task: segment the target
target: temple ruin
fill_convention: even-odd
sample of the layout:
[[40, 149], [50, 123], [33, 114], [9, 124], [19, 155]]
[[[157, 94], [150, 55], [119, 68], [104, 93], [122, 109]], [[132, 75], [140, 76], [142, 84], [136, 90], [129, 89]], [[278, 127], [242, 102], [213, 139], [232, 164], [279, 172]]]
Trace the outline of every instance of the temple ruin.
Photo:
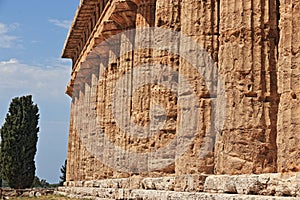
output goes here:
[[300, 0], [295, 0], [81, 0], [64, 47], [62, 57], [72, 59], [72, 74], [66, 92], [72, 99], [68, 150], [67, 179], [64, 186], [58, 190], [63, 194], [112, 199], [295, 199], [300, 197]]

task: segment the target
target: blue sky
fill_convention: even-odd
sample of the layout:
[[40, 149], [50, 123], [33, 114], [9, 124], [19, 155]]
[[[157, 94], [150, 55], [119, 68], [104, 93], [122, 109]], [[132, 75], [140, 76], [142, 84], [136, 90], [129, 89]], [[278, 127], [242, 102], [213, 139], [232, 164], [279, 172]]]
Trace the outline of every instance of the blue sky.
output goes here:
[[60, 168], [66, 158], [69, 121], [70, 98], [64, 94], [66, 86], [70, 78], [71, 66], [71, 61], [60, 58], [64, 43], [68, 33], [69, 28], [74, 16], [79, 3], [79, 0], [19, 0], [0, 0], [0, 122], [2, 127], [10, 102], [13, 97], [32, 94], [34, 102], [37, 103], [40, 110], [40, 120], [39, 124], [40, 128], [38, 147], [36, 158], [37, 175], [51, 183], [59, 182]]

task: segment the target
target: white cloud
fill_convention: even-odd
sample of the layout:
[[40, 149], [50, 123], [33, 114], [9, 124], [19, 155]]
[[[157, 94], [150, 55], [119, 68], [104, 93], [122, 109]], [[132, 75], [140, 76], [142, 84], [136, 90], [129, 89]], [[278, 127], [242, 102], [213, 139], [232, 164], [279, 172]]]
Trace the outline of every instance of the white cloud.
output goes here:
[[11, 59], [7, 61], [2, 61], [1, 60], [0, 65], [15, 64], [18, 63], [18, 60], [14, 58]]
[[58, 100], [65, 97], [64, 91], [68, 81], [70, 77], [70, 65], [63, 62], [64, 61], [59, 61], [55, 63], [51, 66], [42, 67], [32, 66], [25, 64], [21, 63], [16, 59], [13, 58], [7, 61], [0, 61], [0, 93], [3, 98], [10, 98], [15, 96], [19, 96], [27, 94], [31, 94], [38, 99], [42, 100]]
[[19, 27], [19, 25], [18, 23], [14, 23], [9, 25], [4, 24], [0, 22], [0, 48], [10, 48], [14, 46], [14, 44], [18, 39], [18, 37], [12, 35], [9, 33], [15, 30]]
[[61, 27], [67, 29], [69, 29], [71, 25], [72, 21], [68, 20], [63, 20], [53, 19], [49, 19], [49, 22], [55, 25], [56, 26]]
[[4, 24], [0, 23], [0, 34], [5, 34], [8, 30], [7, 26]]

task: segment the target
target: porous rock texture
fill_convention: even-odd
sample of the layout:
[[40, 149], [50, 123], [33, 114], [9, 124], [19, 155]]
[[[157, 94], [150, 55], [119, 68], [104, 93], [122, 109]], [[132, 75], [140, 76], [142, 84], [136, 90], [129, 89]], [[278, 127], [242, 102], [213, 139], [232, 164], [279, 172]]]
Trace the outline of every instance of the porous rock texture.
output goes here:
[[[185, 199], [270, 199], [274, 200], [281, 199], [286, 199], [290, 200], [295, 199], [299, 199], [300, 194], [300, 190], [299, 182], [300, 174], [298, 173], [281, 174], [277, 173], [268, 173], [270, 174], [250, 175], [200, 175], [204, 181], [200, 184], [194, 181], [196, 179], [191, 175], [187, 175], [187, 179], [189, 179], [186, 189], [182, 191], [174, 191], [176, 180], [176, 178], [172, 177], [147, 178], [137, 177], [115, 179], [111, 179], [88, 181], [75, 181], [67, 182], [64, 187], [60, 187], [56, 193], [57, 194], [66, 195], [72, 197], [87, 197], [95, 199], [99, 199], [103, 198], [110, 199]], [[204, 186], [201, 188], [194, 188], [200, 185]]]
[[[66, 92], [72, 99], [71, 109], [66, 188], [60, 188], [61, 192], [72, 193], [89, 188], [86, 196], [93, 196], [100, 191], [113, 195], [102, 198], [148, 198], [152, 198], [245, 199], [268, 199], [272, 197], [252, 197], [247, 194], [260, 195], [299, 196], [299, 174], [300, 169], [300, 0], [109, 0], [81, 0], [63, 51], [63, 57], [73, 59], [71, 79]], [[294, 189], [290, 189], [289, 183], [282, 187], [285, 177], [293, 177]], [[97, 186], [102, 182], [106, 184], [112, 182], [111, 186], [103, 187]], [[123, 192], [123, 197], [117, 197], [116, 190]], [[216, 192], [229, 194], [210, 194]]]

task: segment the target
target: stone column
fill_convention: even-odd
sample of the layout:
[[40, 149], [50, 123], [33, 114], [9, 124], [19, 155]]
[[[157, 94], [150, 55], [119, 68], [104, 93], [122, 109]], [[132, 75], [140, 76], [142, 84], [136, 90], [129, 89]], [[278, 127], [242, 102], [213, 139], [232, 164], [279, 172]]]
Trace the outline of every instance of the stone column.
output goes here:
[[87, 84], [90, 85], [89, 93], [90, 95], [88, 102], [87, 109], [87, 113], [86, 117], [88, 121], [87, 126], [88, 137], [89, 137], [88, 143], [86, 147], [88, 149], [89, 153], [87, 164], [86, 180], [93, 180], [94, 178], [95, 170], [95, 166], [97, 162], [98, 162], [96, 154], [95, 156], [95, 151], [97, 151], [97, 146], [93, 141], [97, 134], [99, 134], [97, 131], [97, 127], [98, 123], [97, 118], [97, 95], [98, 83], [99, 71], [100, 63], [100, 59], [97, 54], [96, 57], [92, 62], [90, 62], [89, 70], [90, 70], [88, 77], [89, 77]]
[[67, 162], [66, 181], [72, 181], [74, 180], [75, 168], [74, 168], [76, 160], [75, 159], [75, 151], [76, 153], [75, 144], [75, 140], [74, 135], [75, 137], [74, 117], [74, 111], [75, 103], [74, 105], [75, 98], [72, 98], [71, 106], [70, 111], [70, 124], [68, 142], [68, 147]]
[[80, 115], [79, 117], [80, 109], [81, 100], [80, 98], [82, 95], [81, 89], [78, 89], [78, 96], [76, 97], [75, 104], [75, 118], [74, 122], [75, 126], [75, 150], [75, 170], [76, 173], [74, 174], [76, 178], [75, 180], [77, 181], [81, 180], [81, 159], [82, 152], [80, 138], [80, 133], [79, 133], [81, 126]]
[[[119, 129], [116, 125], [116, 121], [114, 117], [113, 106], [114, 93], [116, 82], [118, 78], [119, 62], [119, 53], [120, 43], [119, 38], [115, 40], [108, 47], [108, 59], [107, 74], [105, 82], [105, 95], [104, 100], [105, 98], [104, 123], [104, 135], [108, 140], [106, 144], [105, 143], [105, 148], [103, 154], [103, 159], [106, 163], [110, 165], [111, 170], [111, 174], [108, 174], [107, 178], [113, 178], [114, 174], [116, 170], [114, 166], [117, 158], [115, 154], [116, 152], [114, 147], [119, 135]], [[109, 143], [114, 145], [108, 145]]]
[[[88, 149], [90, 132], [89, 128], [90, 118], [90, 104], [91, 90], [91, 86], [90, 84], [86, 82], [84, 85], [84, 93], [82, 113], [82, 124], [81, 128], [82, 128], [81, 139], [81, 143], [84, 155], [83, 153], [83, 155], [81, 168], [83, 172], [82, 173], [83, 178], [80, 180], [89, 180], [89, 173], [88, 175], [89, 165], [90, 153]], [[88, 73], [86, 78], [89, 79], [89, 75]]]
[[299, 172], [300, 170], [300, 144], [299, 146], [300, 136], [299, 132], [300, 130], [300, 26], [299, 22], [300, 16], [300, 1], [296, 0], [284, 0], [280, 2], [280, 33], [279, 54], [278, 71], [279, 77], [278, 82], [280, 98], [278, 117], [278, 133], [277, 137], [278, 157], [277, 164], [278, 162], [278, 172], [284, 172], [292, 171]]
[[124, 32], [120, 34], [120, 52], [119, 65], [118, 69], [116, 73], [118, 78], [116, 79], [117, 83], [115, 89], [115, 94], [118, 94], [118, 98], [115, 96], [114, 101], [119, 105], [118, 109], [114, 109], [114, 117], [119, 119], [115, 125], [119, 128], [117, 137], [115, 141], [115, 145], [122, 150], [115, 153], [115, 158], [116, 162], [115, 165], [118, 171], [114, 171], [114, 178], [122, 178], [129, 177], [130, 171], [126, 168], [131, 165], [136, 160], [132, 160], [132, 157], [129, 157], [130, 152], [133, 151], [128, 147], [130, 146], [129, 141], [130, 137], [129, 132], [125, 129], [129, 126], [130, 120], [130, 116], [132, 104], [132, 96], [131, 91], [132, 83], [133, 59], [133, 50], [134, 38], [135, 36], [134, 31], [128, 31], [124, 30]]
[[[98, 78], [97, 77], [93, 72], [90, 77], [91, 78], [90, 83], [90, 95], [88, 109], [88, 119], [89, 123], [87, 124], [87, 128], [89, 135], [89, 142], [96, 134], [95, 128], [96, 126], [96, 101], [97, 97], [95, 95], [97, 94], [96, 90], [97, 92]], [[95, 159], [94, 151], [95, 151], [93, 143], [90, 142], [87, 147], [89, 154], [87, 161], [86, 176], [86, 180], [93, 180], [94, 169]]]
[[225, 124], [218, 135], [215, 151], [215, 173], [220, 174], [240, 174], [261, 173], [276, 172], [276, 134], [277, 130], [276, 125], [277, 121], [276, 116], [278, 108], [277, 102], [278, 96], [277, 92], [276, 57], [278, 36], [277, 23], [277, 8], [276, 1], [260, 0], [224, 0], [220, 2], [220, 28], [219, 73], [225, 82], [226, 110], [226, 115]]
[[76, 117], [75, 121], [76, 127], [76, 143], [77, 149], [76, 147], [77, 153], [76, 158], [75, 158], [77, 166], [76, 167], [76, 172], [77, 170], [76, 176], [76, 180], [79, 181], [84, 180], [84, 167], [83, 169], [84, 163], [85, 151], [83, 143], [82, 145], [82, 140], [84, 132], [83, 124], [84, 110], [84, 106], [85, 90], [84, 92], [85, 87], [85, 83], [83, 82], [81, 82], [81, 87], [79, 90], [78, 98], [76, 102]]
[[[214, 128], [211, 122], [213, 115], [211, 105], [212, 101], [214, 101], [216, 96], [216, 90], [215, 86], [211, 87], [210, 83], [217, 80], [213, 80], [216, 76], [216, 69], [205, 69], [205, 73], [211, 73], [205, 79], [203, 74], [200, 73], [199, 69], [204, 63], [209, 62], [213, 63], [217, 62], [218, 42], [218, 1], [215, 0], [211, 1], [183, 0], [181, 4], [181, 30], [182, 34], [190, 38], [204, 50], [210, 60], [206, 60], [206, 56], [202, 57], [201, 54], [195, 60], [198, 65], [192, 66], [189, 65], [186, 60], [182, 59], [179, 71], [182, 75], [183, 73], [193, 87], [199, 102], [199, 122], [198, 120], [199, 129], [194, 141], [193, 148], [182, 157], [181, 165], [176, 168], [184, 174], [213, 173], [213, 146], [209, 152], [202, 152], [205, 145], [205, 138], [209, 140], [213, 140]], [[180, 52], [195, 51], [195, 49], [189, 50], [194, 45], [183, 43], [183, 40], [180, 45]], [[206, 67], [212, 67], [207, 63]]]
[[80, 67], [79, 74], [76, 78], [75, 82], [80, 85], [79, 92], [78, 100], [76, 102], [76, 120], [77, 142], [79, 146], [78, 156], [75, 161], [79, 163], [79, 171], [77, 180], [88, 180], [87, 170], [88, 172], [88, 161], [90, 156], [90, 152], [89, 152], [87, 147], [89, 139], [89, 135], [90, 133], [88, 128], [89, 124], [89, 114], [90, 116], [89, 108], [91, 85], [87, 82], [89, 82], [90, 72], [85, 69], [87, 64], [86, 62], [82, 62]]
[[[192, 145], [184, 152], [180, 152], [183, 150], [178, 148], [177, 153], [184, 153], [181, 156], [177, 155], [175, 170], [176, 170], [176, 190], [181, 191], [202, 191], [205, 177], [199, 174], [208, 174], [213, 173], [214, 162], [213, 153], [213, 142], [215, 133], [211, 124], [213, 114], [211, 104], [215, 99], [216, 93], [216, 88], [210, 88], [213, 77], [215, 77], [217, 68], [213, 69], [208, 69], [209, 65], [206, 66], [205, 73], [209, 74], [204, 79], [204, 74], [200, 74], [200, 67], [204, 66], [206, 62], [217, 63], [218, 41], [218, 2], [214, 0], [210, 1], [184, 0], [180, 2], [179, 7], [181, 30], [182, 37], [180, 43], [180, 54], [185, 57], [180, 57], [179, 74], [182, 75], [193, 90], [193, 94], [188, 93], [180, 93], [178, 102], [186, 105], [185, 99], [189, 98], [194, 94], [197, 104], [196, 108], [189, 109], [197, 109], [197, 121], [191, 121], [183, 124], [188, 124], [183, 131], [194, 131]], [[189, 120], [182, 117], [184, 110], [178, 110], [177, 120]], [[190, 138], [183, 137], [178, 138], [178, 143]], [[194, 46], [199, 46], [206, 56], [198, 50]], [[177, 109], [183, 109], [180, 104]], [[186, 36], [189, 40], [184, 39]], [[179, 82], [184, 81], [179, 79]]]
[[[141, 50], [134, 50], [133, 54], [132, 63], [132, 68], [131, 73], [134, 74], [130, 83], [131, 91], [132, 96], [130, 106], [130, 121], [138, 127], [146, 126], [149, 121], [148, 114], [150, 103], [150, 92], [149, 87], [141, 87], [136, 90], [131, 89], [137, 85], [136, 79], [145, 79], [146, 73], [142, 72], [139, 67], [142, 63], [147, 63], [152, 54], [151, 50], [147, 49], [143, 49]], [[155, 15], [155, 0], [150, 0], [148, 1], [141, 1], [137, 2], [137, 9], [135, 23], [135, 28], [137, 29], [154, 26]], [[148, 140], [148, 136], [147, 134], [140, 137], [130, 135], [128, 138], [128, 144], [126, 148], [129, 152], [137, 153], [140, 155], [144, 153], [148, 152], [150, 146]], [[148, 157], [143, 157], [137, 160], [134, 159], [130, 161], [130, 168], [132, 169], [133, 175], [143, 175], [148, 168]], [[140, 34], [137, 32], [133, 41], [133, 48], [136, 42], [146, 41], [149, 39], [149, 35]], [[135, 178], [130, 180], [130, 184], [132, 188], [137, 187], [136, 183]], [[137, 165], [144, 165], [143, 170]]]
[[72, 140], [75, 141], [75, 147], [70, 151], [76, 151], [75, 156], [72, 156], [69, 161], [73, 168], [75, 162], [77, 166], [75, 167], [80, 173], [75, 173], [71, 175], [77, 177], [73, 180], [89, 180], [93, 179], [93, 168], [94, 154], [90, 141], [93, 134], [92, 125], [96, 125], [96, 99], [97, 79], [95, 82], [95, 73], [97, 77], [98, 72], [97, 61], [95, 64], [96, 59], [91, 59], [89, 56], [80, 66], [79, 72], [76, 77], [74, 81], [74, 89], [73, 94], [71, 122], [72, 126], [71, 130], [73, 135]]
[[[167, 176], [174, 175], [175, 171], [175, 146], [171, 151], [167, 150], [167, 146], [173, 141], [175, 140], [176, 132], [177, 108], [177, 93], [173, 91], [171, 87], [178, 78], [178, 74], [172, 75], [172, 72], [178, 72], [179, 59], [177, 55], [172, 54], [170, 50], [177, 52], [179, 52], [179, 38], [171, 38], [172, 34], [164, 34], [162, 31], [160, 36], [157, 30], [149, 41], [157, 48], [154, 48], [150, 51], [151, 59], [144, 59], [149, 63], [148, 73], [150, 77], [147, 77], [152, 80], [156, 77], [156, 83], [147, 84], [147, 92], [149, 95], [149, 117], [151, 124], [149, 131], [151, 134], [148, 141], [149, 147], [149, 158], [148, 165], [151, 172], [148, 176]], [[161, 0], [157, 0], [152, 9], [153, 13], [153, 24], [150, 25], [162, 30], [167, 29], [171, 31], [175, 29], [180, 29], [179, 8], [179, 0], [169, 0], [165, 1]], [[158, 47], [156, 44], [161, 43], [161, 41], [168, 41], [170, 45], [167, 45]], [[158, 124], [162, 124], [159, 128]]]
[[100, 55], [99, 74], [99, 78], [97, 92], [97, 118], [96, 116], [97, 124], [96, 128], [97, 130], [97, 134], [99, 134], [99, 142], [97, 142], [97, 146], [99, 155], [97, 162], [95, 164], [95, 170], [94, 179], [96, 180], [108, 178], [112, 178], [113, 174], [113, 169], [106, 165], [104, 161], [104, 156], [108, 152], [104, 151], [104, 142], [102, 137], [103, 135], [107, 137], [106, 133], [105, 128], [109, 121], [107, 118], [107, 113], [106, 109], [107, 105], [109, 102], [106, 101], [107, 93], [108, 92], [107, 88], [108, 62], [108, 52], [105, 53]]

